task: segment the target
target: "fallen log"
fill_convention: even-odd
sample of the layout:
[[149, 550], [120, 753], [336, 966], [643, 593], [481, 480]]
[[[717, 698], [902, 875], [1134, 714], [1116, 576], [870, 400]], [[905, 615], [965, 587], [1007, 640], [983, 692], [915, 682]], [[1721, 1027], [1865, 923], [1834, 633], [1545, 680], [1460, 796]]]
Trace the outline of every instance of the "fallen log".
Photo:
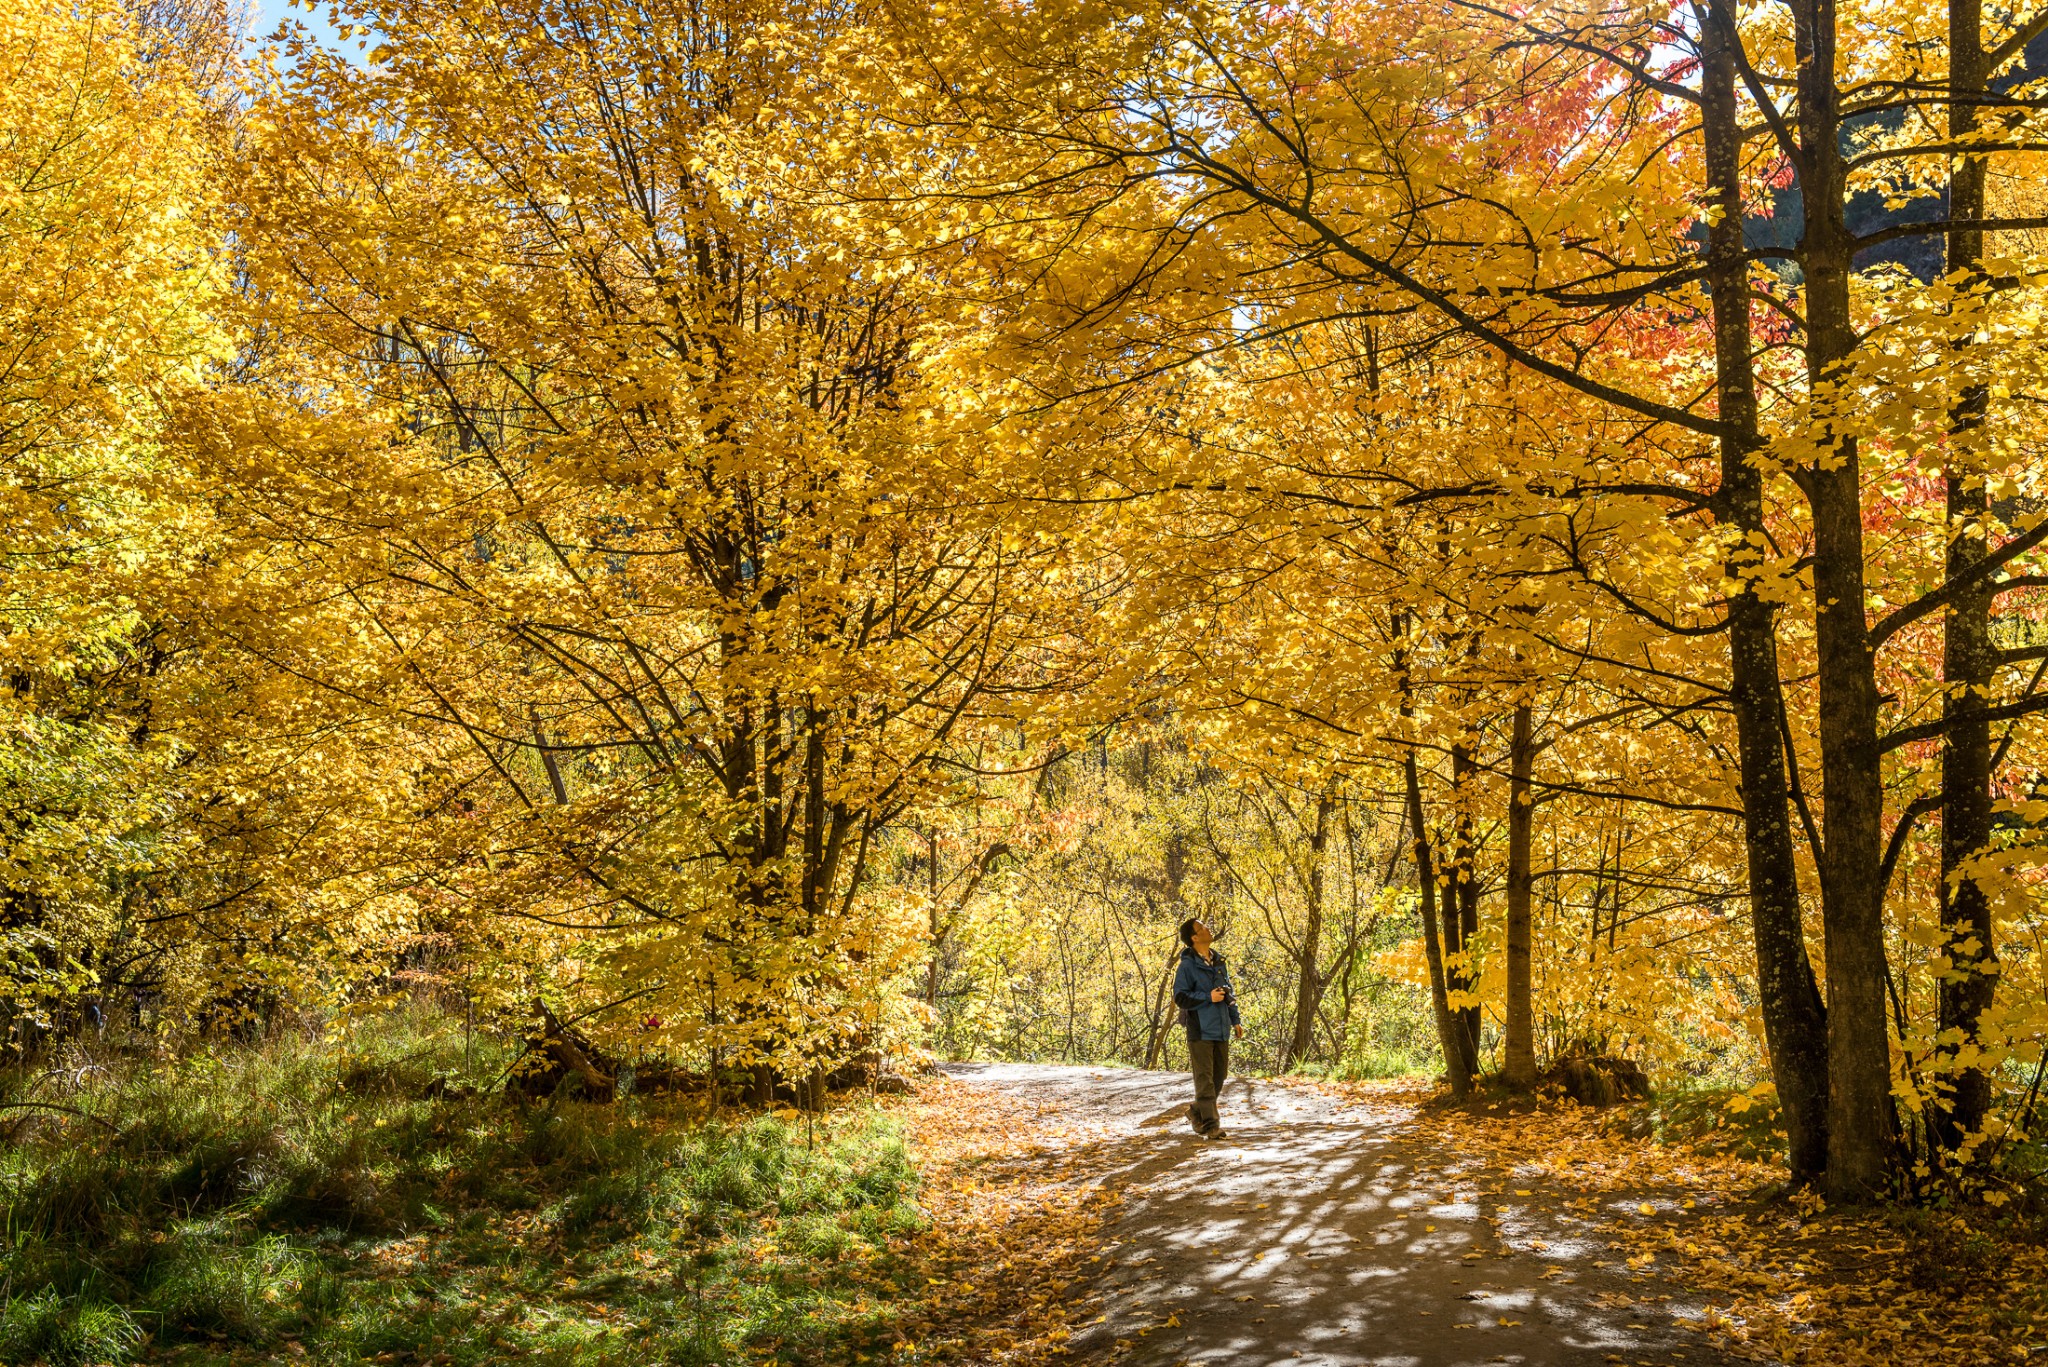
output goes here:
[[602, 1054], [588, 1038], [562, 1022], [543, 1002], [535, 1001], [536, 1028], [528, 1033], [526, 1051], [513, 1068], [505, 1086], [509, 1092], [534, 1098], [553, 1096], [569, 1078], [575, 1079], [584, 1099], [607, 1104], [616, 1098], [619, 1066]]

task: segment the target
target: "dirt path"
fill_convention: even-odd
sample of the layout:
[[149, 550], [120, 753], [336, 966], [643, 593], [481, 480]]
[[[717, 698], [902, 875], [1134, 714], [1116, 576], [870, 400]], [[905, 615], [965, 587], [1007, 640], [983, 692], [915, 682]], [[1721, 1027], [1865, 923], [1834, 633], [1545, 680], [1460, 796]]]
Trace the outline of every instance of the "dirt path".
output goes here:
[[[1070, 1340], [1075, 1359], [1160, 1367], [1170, 1364], [1311, 1364], [1315, 1367], [1459, 1367], [1489, 1365], [1731, 1367], [1735, 1362], [1695, 1329], [1703, 1303], [1630, 1267], [1595, 1226], [1614, 1212], [1566, 1209], [1573, 1193], [1425, 1142], [1409, 1107], [1348, 1105], [1299, 1087], [1232, 1078], [1220, 1101], [1231, 1138], [1210, 1143], [1192, 1137], [1183, 1118], [1189, 1083], [1179, 1074], [1042, 1065], [962, 1064], [945, 1070], [963, 1083], [1017, 1096], [1070, 1117], [1072, 1180], [1107, 1185], [1123, 1195], [1094, 1283], [1068, 1294], [1100, 1293], [1103, 1315]], [[1600, 1198], [1632, 1219], [1685, 1220], [1677, 1201], [1652, 1191]]]

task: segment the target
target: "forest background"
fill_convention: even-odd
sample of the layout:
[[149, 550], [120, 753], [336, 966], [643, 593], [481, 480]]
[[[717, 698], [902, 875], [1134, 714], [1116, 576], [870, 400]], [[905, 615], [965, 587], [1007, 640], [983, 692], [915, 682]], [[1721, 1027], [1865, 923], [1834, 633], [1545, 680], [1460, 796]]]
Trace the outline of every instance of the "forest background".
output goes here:
[[4, 524], [0, 970], [10, 1048], [37, 1060], [112, 1034], [173, 1049], [308, 1027], [344, 1037], [396, 1003], [429, 1000], [601, 1095], [634, 1073], [802, 1102], [918, 1053], [1170, 1064], [1175, 926], [1196, 914], [1220, 928], [1247, 1010], [1246, 1066], [1534, 1085], [1559, 1059], [1630, 1059], [1660, 1088], [1711, 1088], [1782, 1125], [1788, 1177], [1844, 1201], [2036, 1202], [2048, 987], [2042, 905], [2044, 592], [2041, 51], [2048, 10], [1949, 4], [1401, 5], [617, 3], [613, 0], [363, 3], [248, 45], [241, 14], [196, 0], [25, 0], [0, 17], [0, 455]]

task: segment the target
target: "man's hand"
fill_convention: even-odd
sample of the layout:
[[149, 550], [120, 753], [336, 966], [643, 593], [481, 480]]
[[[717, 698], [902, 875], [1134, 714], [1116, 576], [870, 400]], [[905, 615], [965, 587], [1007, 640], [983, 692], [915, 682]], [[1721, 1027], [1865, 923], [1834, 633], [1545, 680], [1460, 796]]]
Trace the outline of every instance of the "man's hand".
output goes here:
[[1210, 994], [1210, 999], [1212, 1003], [1222, 1003], [1226, 998], [1227, 994], [1224, 988], [1213, 988]]
[[1243, 1036], [1243, 1030], [1241, 1025], [1233, 1027], [1235, 1039], [1241, 1040]]

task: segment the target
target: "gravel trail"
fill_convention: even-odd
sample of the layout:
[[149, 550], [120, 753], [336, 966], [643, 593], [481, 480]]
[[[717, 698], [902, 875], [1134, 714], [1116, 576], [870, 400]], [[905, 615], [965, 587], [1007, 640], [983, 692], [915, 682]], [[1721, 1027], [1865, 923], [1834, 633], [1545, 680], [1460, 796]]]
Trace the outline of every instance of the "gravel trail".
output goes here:
[[[1074, 1180], [1111, 1187], [1123, 1196], [1092, 1285], [1073, 1288], [1069, 1295], [1101, 1294], [1103, 1317], [1077, 1331], [1070, 1344], [1077, 1362], [1117, 1359], [1135, 1366], [1480, 1367], [1491, 1364], [1573, 1367], [1733, 1367], [1738, 1362], [1686, 1323], [1702, 1314], [1700, 1299], [1630, 1268], [1584, 1216], [1564, 1209], [1568, 1192], [1427, 1143], [1407, 1106], [1347, 1104], [1303, 1088], [1233, 1077], [1219, 1100], [1230, 1138], [1211, 1142], [1193, 1138], [1183, 1117], [1190, 1090], [1185, 1074], [1050, 1065], [955, 1064], [944, 1071], [963, 1083], [1017, 1096], [1071, 1120], [1071, 1146], [1058, 1160]], [[1656, 1193], [1629, 1193], [1629, 1210]]]

